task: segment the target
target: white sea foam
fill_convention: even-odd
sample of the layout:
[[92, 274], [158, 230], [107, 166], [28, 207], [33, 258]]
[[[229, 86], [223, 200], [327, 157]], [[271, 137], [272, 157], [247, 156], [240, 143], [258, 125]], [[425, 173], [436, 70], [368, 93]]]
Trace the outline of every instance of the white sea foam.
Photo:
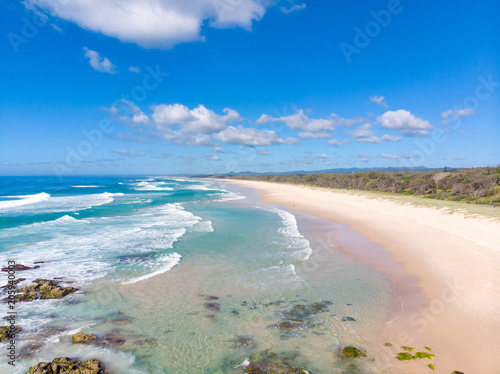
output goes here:
[[[13, 211], [23, 213], [30, 213], [34, 214], [39, 213], [76, 212], [76, 211], [90, 209], [94, 207], [104, 205], [113, 202], [115, 197], [119, 196], [123, 196], [123, 193], [116, 193], [102, 192], [104, 193], [97, 194], [70, 196], [50, 196], [49, 194], [43, 193], [27, 197], [19, 201], [13, 201], [13, 205], [10, 201], [2, 211]], [[2, 201], [0, 204], [8, 202]]]
[[14, 198], [17, 200], [10, 200], [0, 201], [0, 209], [6, 209], [18, 207], [26, 205], [34, 204], [42, 202], [51, 199], [51, 195], [48, 194], [43, 192], [42, 193], [31, 195], [9, 196], [5, 196], [8, 198]]
[[250, 366], [250, 362], [248, 358], [245, 358], [245, 359], [241, 364], [234, 367], [235, 369], [238, 368], [242, 367], [244, 368], [248, 366], [249, 364]]
[[27, 226], [48, 225], [61, 224], [86, 223], [86, 224], [90, 223], [90, 221], [82, 219], [77, 219], [73, 217], [68, 215], [65, 215], [57, 219], [50, 221], [43, 222], [39, 222], [28, 225]]
[[298, 260], [308, 260], [312, 253], [309, 241], [302, 236], [299, 232], [296, 219], [294, 215], [288, 212], [279, 209], [272, 210], [279, 215], [282, 219], [283, 227], [279, 229], [279, 232], [283, 234], [287, 239], [285, 243], [289, 249], [297, 249], [292, 253], [292, 257]]
[[211, 221], [202, 221], [190, 227], [189, 230], [191, 232], [214, 232], [213, 226]]
[[157, 185], [160, 184], [164, 184], [164, 182], [149, 183], [149, 181], [142, 181], [138, 183], [135, 183], [135, 185], [134, 189], [138, 191], [171, 191], [174, 189], [170, 187], [161, 187]]
[[138, 277], [132, 279], [121, 284], [129, 284], [136, 283], [167, 272], [180, 263], [182, 256], [177, 253], [172, 253], [161, 258], [155, 261], [160, 267], [159, 269], [151, 273]]
[[[185, 210], [180, 203], [143, 208], [134, 213], [122, 216], [101, 217], [78, 219], [66, 214], [55, 220], [0, 230], [0, 240], [21, 237], [27, 238], [29, 245], [25, 241], [11, 248], [9, 257], [22, 258], [27, 264], [43, 260], [48, 264], [32, 270], [34, 278], [50, 278], [67, 273], [67, 269], [71, 268], [71, 278], [78, 281], [80, 286], [114, 273], [118, 270], [122, 274], [117, 281], [123, 281], [123, 275], [137, 272], [146, 278], [166, 271], [174, 265], [168, 251], [189, 229], [194, 226], [193, 231], [204, 232], [212, 231], [211, 223]], [[0, 253], [0, 261], [6, 262], [8, 258]], [[47, 230], [47, 225], [55, 226], [55, 230]], [[162, 258], [164, 263], [158, 263]], [[36, 239], [30, 243], [31, 238]]]

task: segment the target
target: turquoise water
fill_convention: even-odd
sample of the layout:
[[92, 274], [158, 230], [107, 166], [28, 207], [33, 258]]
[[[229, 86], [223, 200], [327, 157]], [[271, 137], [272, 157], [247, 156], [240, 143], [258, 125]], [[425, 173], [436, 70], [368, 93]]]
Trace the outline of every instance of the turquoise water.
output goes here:
[[[166, 177], [81, 177], [60, 179], [42, 178], [0, 178], [0, 262], [5, 265], [10, 259], [30, 267], [41, 260], [40, 268], [17, 273], [26, 279], [21, 286], [37, 278], [51, 279], [58, 277], [80, 291], [61, 300], [41, 300], [18, 304], [18, 325], [23, 328], [17, 347], [19, 356], [15, 370], [0, 361], [0, 373], [23, 373], [35, 363], [63, 356], [100, 359], [115, 373], [241, 373], [243, 361], [265, 356], [305, 368], [314, 373], [381, 373], [390, 370], [384, 360], [371, 354], [370, 335], [376, 333], [387, 317], [394, 295], [391, 283], [372, 268], [349, 259], [330, 246], [327, 237], [318, 236], [317, 231], [329, 231], [328, 223], [289, 212], [279, 207], [259, 203], [255, 191], [244, 190], [213, 181]], [[102, 347], [71, 344], [71, 336], [78, 331], [104, 336], [110, 334], [122, 338], [121, 344]], [[339, 346], [356, 345], [368, 351], [368, 356], [354, 365], [338, 356]], [[280, 323], [294, 316], [300, 316], [298, 325], [288, 329], [278, 328]], [[304, 314], [304, 309], [320, 303], [322, 310]], [[219, 311], [208, 309], [206, 303], [217, 303]], [[117, 317], [126, 319], [127, 324], [116, 324]]]

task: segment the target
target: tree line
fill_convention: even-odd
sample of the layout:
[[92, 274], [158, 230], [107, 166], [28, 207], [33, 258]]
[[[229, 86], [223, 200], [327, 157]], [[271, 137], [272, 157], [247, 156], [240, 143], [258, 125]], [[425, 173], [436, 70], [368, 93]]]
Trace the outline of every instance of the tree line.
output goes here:
[[350, 173], [273, 175], [253, 175], [223, 176], [218, 177], [226, 178], [306, 185], [329, 188], [374, 191], [406, 195], [414, 195], [428, 198], [476, 203], [481, 204], [500, 205], [500, 166], [494, 167], [474, 168], [453, 170], [422, 172], [407, 171], [403, 172], [391, 172], [374, 170]]

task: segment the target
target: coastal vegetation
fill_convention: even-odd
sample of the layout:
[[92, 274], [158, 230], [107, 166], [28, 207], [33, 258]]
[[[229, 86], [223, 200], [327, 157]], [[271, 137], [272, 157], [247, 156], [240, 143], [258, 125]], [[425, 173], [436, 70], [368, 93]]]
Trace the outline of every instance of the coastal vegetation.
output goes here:
[[500, 205], [500, 166], [492, 167], [451, 170], [447, 169], [425, 172], [408, 170], [395, 172], [381, 171], [376, 170], [348, 173], [314, 174], [299, 174], [285, 175], [281, 174], [269, 175], [241, 175], [235, 176], [229, 175], [223, 176], [219, 178], [250, 180], [303, 185], [326, 188], [371, 191], [390, 193], [400, 195], [412, 195], [432, 199], [491, 205], [496, 206]]

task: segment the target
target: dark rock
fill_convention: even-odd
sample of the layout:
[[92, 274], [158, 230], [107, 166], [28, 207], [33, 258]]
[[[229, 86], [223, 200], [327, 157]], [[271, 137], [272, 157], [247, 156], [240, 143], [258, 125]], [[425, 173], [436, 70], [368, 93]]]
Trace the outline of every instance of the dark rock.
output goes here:
[[309, 374], [309, 371], [302, 369], [296, 368], [292, 368], [285, 364], [265, 362], [258, 362], [254, 363], [251, 363], [244, 369], [242, 373], [259, 374]]
[[16, 301], [32, 301], [38, 299], [59, 299], [77, 291], [77, 289], [72, 287], [67, 287], [63, 288], [59, 286], [59, 282], [57, 281], [41, 279], [37, 279], [33, 281], [34, 285], [26, 286], [19, 289], [15, 291], [18, 293], [15, 298]]
[[206, 318], [210, 320], [215, 321], [215, 315], [211, 314], [208, 314], [204, 316], [206, 317]]
[[240, 312], [238, 310], [234, 309], [231, 311], [231, 315], [236, 316], [240, 314]]
[[15, 264], [15, 265], [8, 267], [3, 267], [1, 271], [6, 272], [7, 272], [10, 270], [20, 271], [29, 270], [33, 268], [20, 264]]
[[237, 338], [232, 340], [229, 342], [233, 343], [233, 348], [239, 348], [244, 347], [255, 346], [255, 342], [250, 338], [240, 337]]
[[44, 261], [38, 261], [34, 262], [34, 264], [41, 264], [46, 262]]
[[27, 279], [25, 278], [18, 278], [18, 279], [10, 281], [4, 286], [0, 287], [3, 289], [6, 289], [11, 288], [9, 289], [15, 288], [16, 285], [21, 282]]
[[327, 302], [323, 301], [324, 302], [317, 302], [309, 304], [297, 304], [290, 310], [285, 313], [285, 317], [286, 316], [290, 317], [305, 318], [309, 316], [329, 311], [327, 309], [331, 302]]
[[36, 351], [43, 347], [43, 343], [41, 342], [35, 342], [23, 346], [19, 351], [17, 358], [19, 360], [27, 359], [31, 358], [35, 355]]
[[80, 332], [73, 335], [72, 339], [72, 343], [75, 344], [85, 344], [90, 343], [96, 340], [97, 340], [97, 336], [93, 334], [87, 334]]
[[355, 358], [366, 357], [366, 354], [357, 348], [355, 347], [349, 346], [348, 347], [344, 347], [341, 351], [343, 356], [346, 357], [351, 358]]
[[284, 318], [286, 319], [282, 319], [279, 323], [269, 325], [266, 327], [271, 328], [276, 328], [282, 331], [289, 332], [297, 331], [300, 330], [304, 330], [310, 327], [312, 327], [312, 324], [308, 321], [303, 319], [297, 318]]
[[146, 344], [153, 346], [153, 345], [157, 345], [157, 339], [148, 337], [146, 336], [141, 336], [137, 338], [136, 338], [133, 343], [133, 348], [135, 348], [136, 349], [141, 347]]
[[220, 310], [220, 304], [218, 303], [205, 303], [204, 305], [206, 309], [211, 310], [209, 311], [219, 312]]
[[83, 363], [77, 360], [64, 357], [54, 359], [52, 362], [42, 362], [30, 368], [26, 374], [90, 374], [103, 374], [107, 373], [104, 366], [100, 361], [91, 359], [84, 362]]
[[22, 328], [13, 326], [12, 324], [11, 326], [4, 326], [0, 327], [0, 342], [3, 342], [11, 340], [11, 338], [15, 337], [15, 334], [19, 333], [22, 329]]
[[207, 295], [203, 298], [208, 301], [214, 300], [218, 300], [220, 298], [216, 296], [209, 296]]
[[343, 322], [348, 321], [352, 322], [356, 321], [354, 318], [350, 317], [342, 317], [342, 321], [345, 321]]
[[112, 320], [112, 323], [118, 325], [128, 325], [132, 323], [132, 321], [130, 319], [126, 318], [117, 318]]
[[119, 331], [115, 330], [114, 330], [109, 333], [103, 336], [102, 340], [100, 342], [101, 346], [105, 347], [108, 346], [116, 347], [125, 344], [126, 340], [126, 339]]

